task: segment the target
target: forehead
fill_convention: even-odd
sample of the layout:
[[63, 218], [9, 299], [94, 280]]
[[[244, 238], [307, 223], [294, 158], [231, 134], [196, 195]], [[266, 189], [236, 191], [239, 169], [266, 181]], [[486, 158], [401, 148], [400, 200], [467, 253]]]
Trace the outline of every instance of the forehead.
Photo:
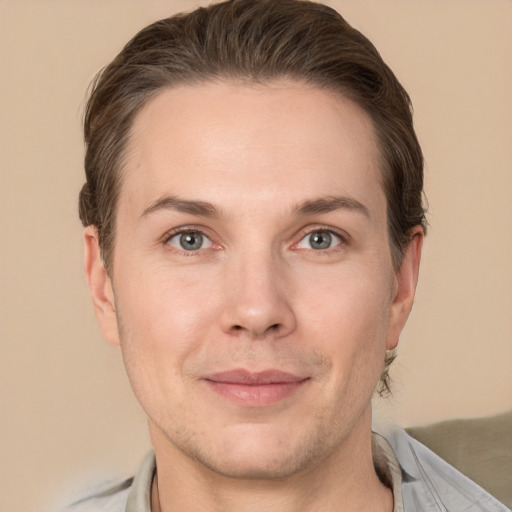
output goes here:
[[131, 204], [141, 208], [164, 193], [227, 203], [260, 200], [300, 201], [312, 196], [338, 194], [358, 196], [369, 201], [382, 200], [381, 177], [376, 137], [372, 122], [368, 115], [355, 103], [334, 93], [301, 83], [281, 81], [263, 85], [252, 85], [223, 82], [181, 86], [166, 89], [148, 102], [135, 118], [126, 154], [121, 199], [128, 197]]

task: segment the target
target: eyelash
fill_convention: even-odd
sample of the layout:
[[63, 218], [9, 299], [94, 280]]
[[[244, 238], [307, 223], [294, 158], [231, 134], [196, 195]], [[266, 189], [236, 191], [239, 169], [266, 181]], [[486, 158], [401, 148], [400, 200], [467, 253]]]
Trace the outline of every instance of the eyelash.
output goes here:
[[[316, 232], [324, 232], [333, 235], [341, 241], [332, 247], [324, 249], [303, 249], [321, 256], [329, 252], [339, 250], [339, 245], [344, 246], [349, 242], [349, 238], [347, 234], [331, 227], [320, 225], [310, 226], [302, 230], [299, 234], [299, 240], [291, 245], [292, 250], [298, 246], [305, 238]], [[162, 237], [161, 242], [164, 246], [170, 246], [170, 240], [179, 235], [184, 235], [188, 233], [197, 233], [208, 239], [212, 245], [220, 246], [214, 242], [211, 236], [208, 235], [202, 226], [190, 226], [175, 228], [169, 231]], [[181, 250], [176, 247], [172, 246], [172, 250], [177, 251], [186, 256], [196, 256], [205, 249], [189, 250]]]
[[185, 256], [196, 256], [203, 251], [202, 249], [194, 250], [188, 250], [182, 249], [181, 251], [178, 247], [171, 246], [170, 241], [173, 238], [179, 235], [185, 235], [189, 233], [196, 233], [201, 235], [210, 241], [212, 245], [218, 245], [213, 241], [211, 236], [206, 233], [204, 228], [199, 226], [188, 226], [184, 227], [175, 228], [169, 231], [162, 237], [161, 242], [164, 246], [171, 247], [173, 251], [176, 251]]
[[339, 239], [339, 243], [337, 243], [332, 247], [324, 249], [303, 249], [316, 255], [321, 256], [332, 251], [340, 250], [340, 246], [345, 246], [349, 241], [349, 236], [344, 232], [333, 228], [328, 226], [320, 225], [316, 225], [314, 226], [310, 226], [300, 232], [299, 236], [299, 240], [293, 244], [292, 249], [297, 247], [303, 240], [310, 236], [314, 233], [328, 233], [334, 236]]

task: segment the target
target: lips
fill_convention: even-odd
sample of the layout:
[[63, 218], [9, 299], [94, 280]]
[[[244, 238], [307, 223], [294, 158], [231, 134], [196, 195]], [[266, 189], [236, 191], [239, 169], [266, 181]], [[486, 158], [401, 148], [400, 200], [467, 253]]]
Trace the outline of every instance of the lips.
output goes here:
[[258, 372], [252, 372], [242, 369], [236, 369], [213, 374], [205, 378], [204, 380], [212, 390], [223, 397], [242, 405], [249, 407], [261, 407], [273, 404], [282, 401], [300, 389], [310, 379], [281, 371], [272, 369]]

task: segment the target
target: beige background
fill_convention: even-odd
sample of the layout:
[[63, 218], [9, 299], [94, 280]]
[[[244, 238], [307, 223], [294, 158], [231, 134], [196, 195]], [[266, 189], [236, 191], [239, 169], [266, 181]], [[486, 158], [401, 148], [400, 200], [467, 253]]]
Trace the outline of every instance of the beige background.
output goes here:
[[[96, 71], [110, 60], [137, 29], [178, 9], [195, 7], [196, 1], [87, 1], [0, 0], [0, 252], [0, 512], [48, 511], [51, 502], [65, 490], [84, 483], [92, 477], [131, 473], [148, 447], [144, 418], [131, 394], [118, 353], [100, 338], [82, 275], [81, 262], [81, 231], [77, 216], [76, 198], [83, 179], [80, 122], [85, 89]], [[415, 105], [417, 130], [425, 152], [431, 229], [426, 246], [415, 310], [401, 341], [400, 356], [394, 366], [394, 398], [377, 405], [379, 415], [405, 425], [429, 422], [445, 418], [491, 414], [512, 407], [512, 92], [512, 2], [508, 0], [401, 0], [342, 0], [332, 3], [354, 24], [372, 39], [410, 93]]]

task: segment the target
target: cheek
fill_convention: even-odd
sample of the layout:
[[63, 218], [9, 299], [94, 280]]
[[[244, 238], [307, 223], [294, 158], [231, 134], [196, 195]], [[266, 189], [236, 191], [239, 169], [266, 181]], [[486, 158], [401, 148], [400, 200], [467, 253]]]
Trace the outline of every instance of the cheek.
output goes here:
[[[202, 346], [202, 341], [211, 337], [210, 332], [215, 316], [215, 306], [204, 297], [205, 282], [198, 283], [196, 279], [178, 274], [171, 275], [162, 269], [152, 269], [138, 273], [118, 274], [119, 282], [124, 284], [117, 291], [116, 302], [122, 354], [128, 377], [135, 395], [148, 416], [161, 425], [175, 422], [174, 411], [190, 410], [190, 399], [185, 391], [191, 377], [187, 372], [187, 362], [195, 359]], [[175, 405], [169, 408], [169, 402]], [[186, 397], [187, 403], [182, 403]]]
[[123, 285], [119, 290], [117, 303], [122, 311], [129, 315], [128, 321], [130, 325], [141, 329], [140, 335], [145, 339], [150, 332], [162, 331], [163, 336], [162, 343], [172, 337], [177, 343], [176, 334], [180, 331], [186, 339], [194, 332], [209, 324], [210, 319], [214, 316], [217, 305], [212, 294], [208, 290], [218, 290], [217, 279], [211, 272], [205, 272], [200, 269], [188, 268], [180, 268], [174, 269], [168, 265], [157, 265], [150, 267], [146, 265], [143, 271], [134, 272], [129, 269], [125, 273], [127, 277], [119, 276], [119, 282]]
[[370, 340], [374, 338], [376, 333], [386, 329], [391, 303], [391, 281], [381, 272], [360, 268], [350, 268], [324, 273], [310, 274], [307, 282], [301, 280], [297, 289], [301, 289], [297, 304], [303, 312], [303, 316], [308, 317], [307, 323], [321, 330], [333, 330], [332, 334], [348, 341], [355, 338], [360, 342], [361, 338]]
[[333, 367], [332, 378], [350, 381], [354, 378], [366, 378], [372, 381], [379, 378], [384, 359], [388, 327], [389, 311], [391, 305], [390, 294], [391, 282], [382, 277], [382, 273], [357, 271], [348, 273], [340, 272], [334, 273], [327, 279], [317, 279], [315, 293], [309, 293], [307, 299], [301, 301], [304, 306], [303, 310], [304, 326], [308, 333], [305, 338], [313, 339], [318, 344], [317, 348], [331, 360]]
[[210, 332], [218, 315], [218, 303], [204, 291], [219, 289], [214, 279], [196, 271], [171, 272], [163, 266], [151, 268], [146, 267], [143, 271], [135, 272], [131, 269], [124, 269], [120, 266], [117, 276], [120, 286], [115, 289], [118, 319], [123, 357], [133, 385], [150, 387], [180, 376], [186, 359], [192, 357], [201, 347], [201, 341], [210, 338]]

